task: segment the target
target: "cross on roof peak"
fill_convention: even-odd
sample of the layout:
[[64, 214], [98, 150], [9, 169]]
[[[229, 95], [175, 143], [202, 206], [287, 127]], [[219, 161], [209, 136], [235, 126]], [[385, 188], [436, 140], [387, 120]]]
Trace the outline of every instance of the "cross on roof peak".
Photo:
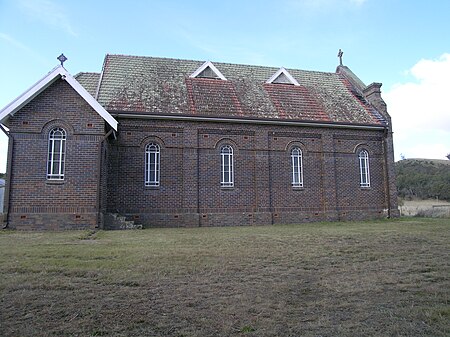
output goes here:
[[67, 58], [62, 52], [61, 55], [56, 58], [61, 62], [61, 66], [63, 66], [63, 64], [67, 59]]
[[343, 54], [343, 52], [340, 48], [337, 56], [339, 57], [340, 61], [340, 66], [344, 65], [343, 64], [342, 60]]

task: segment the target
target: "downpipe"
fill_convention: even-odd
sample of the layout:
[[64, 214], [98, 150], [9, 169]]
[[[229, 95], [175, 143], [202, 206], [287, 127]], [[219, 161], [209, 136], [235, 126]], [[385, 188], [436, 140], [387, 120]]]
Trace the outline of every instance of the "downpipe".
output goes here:
[[11, 182], [11, 173], [12, 161], [13, 147], [14, 143], [12, 135], [6, 130], [2, 124], [0, 124], [0, 128], [3, 132], [8, 138], [8, 147], [7, 162], [6, 183], [5, 187], [4, 198], [3, 213], [5, 217], [4, 222], [2, 229], [8, 229], [9, 227], [8, 217], [9, 213], [9, 206]]

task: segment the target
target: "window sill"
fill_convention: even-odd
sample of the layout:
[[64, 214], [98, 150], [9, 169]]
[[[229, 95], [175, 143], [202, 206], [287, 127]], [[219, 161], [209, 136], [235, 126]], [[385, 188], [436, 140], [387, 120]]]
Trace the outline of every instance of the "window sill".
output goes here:
[[46, 182], [46, 184], [51, 185], [61, 185], [65, 183], [65, 180], [59, 180], [53, 179], [55, 180], [49, 179], [47, 179]]
[[292, 190], [297, 190], [295, 191], [303, 190], [306, 188], [303, 186], [291, 186], [292, 188]]
[[159, 190], [160, 188], [160, 186], [144, 186], [144, 190]]

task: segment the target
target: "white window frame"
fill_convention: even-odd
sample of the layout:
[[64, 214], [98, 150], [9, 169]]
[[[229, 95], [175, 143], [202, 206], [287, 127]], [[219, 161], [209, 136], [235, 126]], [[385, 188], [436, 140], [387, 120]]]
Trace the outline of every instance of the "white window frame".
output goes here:
[[159, 144], [155, 143], [148, 143], [145, 148], [145, 186], [152, 187], [160, 187], [160, 152], [161, 152]]
[[233, 152], [234, 154], [233, 148], [230, 144], [222, 146], [220, 151], [221, 157], [221, 187], [234, 187], [234, 173]]
[[360, 182], [360, 187], [365, 188], [369, 188], [370, 186], [370, 173], [369, 160], [369, 156], [368, 151], [364, 150], [360, 150], [358, 155], [359, 161]]
[[292, 174], [292, 187], [303, 187], [303, 161], [302, 150], [298, 147], [294, 147], [291, 151]]
[[65, 165], [66, 149], [66, 144], [67, 134], [65, 130], [61, 127], [57, 127], [50, 130], [48, 138], [48, 147], [47, 170], [47, 180], [64, 180]]

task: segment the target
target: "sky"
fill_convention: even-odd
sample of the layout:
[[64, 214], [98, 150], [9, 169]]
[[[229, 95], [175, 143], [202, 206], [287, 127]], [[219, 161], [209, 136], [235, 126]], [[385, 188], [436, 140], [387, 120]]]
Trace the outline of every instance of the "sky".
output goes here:
[[[105, 54], [118, 54], [163, 57], [258, 65], [330, 72], [334, 72], [339, 62], [337, 55], [339, 49], [344, 50], [343, 61], [365, 84], [383, 82], [382, 93], [393, 121], [395, 160], [403, 158], [423, 158], [444, 159], [450, 151], [450, 32], [450, 0], [411, 1], [405, 0], [231, 0], [224, 1], [176, 0], [109, 1], [97, 0], [0, 0], [0, 110], [59, 64], [56, 58], [63, 52], [68, 58], [64, 66], [73, 76], [81, 71], [100, 72]], [[7, 137], [0, 131], [0, 172], [6, 171]]]

